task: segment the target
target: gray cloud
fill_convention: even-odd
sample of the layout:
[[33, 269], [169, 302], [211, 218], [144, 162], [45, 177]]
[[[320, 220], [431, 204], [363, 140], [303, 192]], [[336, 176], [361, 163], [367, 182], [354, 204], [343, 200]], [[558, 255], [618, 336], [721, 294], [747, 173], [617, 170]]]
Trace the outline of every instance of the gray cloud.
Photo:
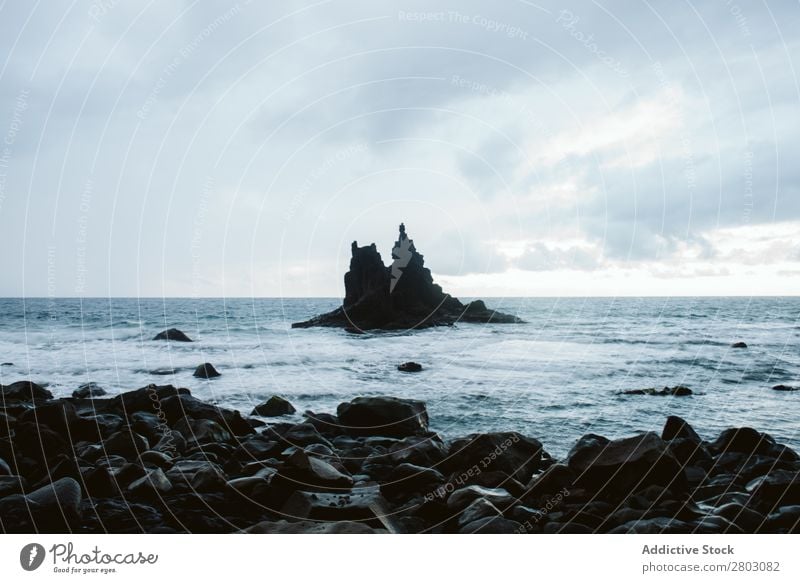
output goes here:
[[[260, 3], [242, 1], [209, 4], [194, 2], [141, 5], [89, 1], [61, 7], [7, 3], [0, 10], [0, 147], [6, 147], [0, 182], [0, 231], [19, 248], [0, 255], [0, 294], [46, 294], [54, 271], [55, 294], [191, 294], [195, 281], [218, 293], [276, 293], [289, 265], [294, 278], [303, 266], [340, 265], [352, 238], [389, 245], [399, 218], [406, 221], [436, 274], [495, 274], [511, 267], [533, 271], [567, 269], [602, 270], [617, 263], [661, 262], [665, 274], [686, 250], [704, 261], [759, 263], [758, 255], [736, 256], [714, 248], [713, 230], [800, 220], [800, 169], [792, 157], [798, 149], [798, 25], [800, 13], [795, 5], [733, 5], [710, 1], [675, 7], [609, 2], [544, 3], [456, 1]], [[316, 293], [339, 296], [340, 274], [313, 278]], [[510, 263], [494, 244], [517, 241], [525, 253]], [[798, 245], [782, 236], [770, 248], [788, 256]], [[15, 127], [12, 143], [1, 143]], [[26, 109], [15, 107], [23, 93]], [[237, 282], [233, 292], [222, 281]]]

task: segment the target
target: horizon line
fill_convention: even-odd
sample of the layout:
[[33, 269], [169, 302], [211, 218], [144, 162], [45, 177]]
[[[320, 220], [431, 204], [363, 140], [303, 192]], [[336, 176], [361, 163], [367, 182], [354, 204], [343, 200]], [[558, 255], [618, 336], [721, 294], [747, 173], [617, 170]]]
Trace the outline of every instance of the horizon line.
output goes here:
[[[636, 299], [651, 298], [655, 299], [688, 298], [800, 298], [800, 293], [796, 294], [778, 294], [774, 295], [760, 294], [735, 294], [729, 295], [707, 294], [640, 295], [633, 294], [629, 295], [519, 295], [461, 295], [460, 298], [513, 299], [557, 299], [561, 298], [578, 299]], [[43, 296], [39, 295], [23, 296], [0, 295], [0, 300], [9, 299], [63, 300], [132, 299], [150, 300], [155, 299], [165, 300], [170, 299], [193, 299], [197, 300], [212, 299], [272, 299], [276, 300], [319, 299], [341, 299], [342, 296], [319, 295], [299, 296], [249, 296], [241, 295], [219, 296], [148, 295], [138, 296], [117, 295], [107, 296]], [[449, 293], [450, 297], [456, 297]]]

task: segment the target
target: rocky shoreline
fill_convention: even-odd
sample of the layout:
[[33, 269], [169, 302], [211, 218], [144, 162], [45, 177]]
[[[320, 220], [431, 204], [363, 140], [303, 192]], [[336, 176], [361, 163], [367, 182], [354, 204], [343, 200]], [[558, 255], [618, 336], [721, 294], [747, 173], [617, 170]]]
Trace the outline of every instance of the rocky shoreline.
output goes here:
[[218, 533], [800, 533], [800, 455], [753, 428], [730, 428], [711, 441], [705, 441], [681, 418], [668, 417], [660, 433], [651, 432], [613, 441], [591, 433], [580, 438], [564, 460], [553, 460], [539, 440], [516, 432], [474, 434], [446, 441], [430, 430], [424, 402], [390, 397], [358, 397], [339, 406], [335, 414], [306, 412], [302, 423], [281, 422], [280, 415], [295, 412], [291, 404], [278, 396], [255, 408], [261, 417], [250, 417], [195, 398], [188, 389], [153, 385], [107, 398], [91, 389], [71, 398], [54, 398], [48, 390], [27, 380], [0, 387], [0, 527], [5, 532], [146, 533]]

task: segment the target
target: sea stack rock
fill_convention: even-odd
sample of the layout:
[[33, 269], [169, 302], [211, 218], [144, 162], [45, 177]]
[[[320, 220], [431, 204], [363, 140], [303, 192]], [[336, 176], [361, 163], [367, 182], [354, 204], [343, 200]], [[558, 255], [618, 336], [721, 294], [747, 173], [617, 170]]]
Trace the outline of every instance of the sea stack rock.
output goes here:
[[520, 318], [491, 310], [480, 300], [465, 304], [444, 292], [440, 286], [434, 283], [430, 270], [425, 267], [423, 255], [418, 252], [405, 230], [405, 226], [401, 223], [398, 238], [392, 249], [392, 263], [390, 267], [386, 267], [375, 244], [359, 247], [356, 241], [352, 242], [350, 268], [344, 277], [345, 295], [342, 307], [306, 321], [292, 324], [292, 328], [320, 327], [340, 327], [359, 330], [382, 329], [408, 329], [453, 324], [458, 322], [495, 323], [521, 323]]

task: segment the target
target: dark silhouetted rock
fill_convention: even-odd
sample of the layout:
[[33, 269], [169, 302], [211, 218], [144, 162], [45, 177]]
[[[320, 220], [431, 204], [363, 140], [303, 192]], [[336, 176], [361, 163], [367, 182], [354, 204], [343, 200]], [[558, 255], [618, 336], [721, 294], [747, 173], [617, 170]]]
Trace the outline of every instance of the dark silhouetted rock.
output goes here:
[[774, 444], [771, 438], [750, 427], [744, 427], [740, 428], [732, 428], [724, 430], [716, 440], [708, 446], [714, 454], [731, 453], [740, 453], [748, 455], [765, 453], [769, 451]]
[[700, 443], [702, 440], [689, 423], [677, 416], [669, 416], [662, 431], [662, 439], [669, 441], [675, 439], [687, 439], [695, 443]]
[[254, 430], [238, 411], [225, 409], [205, 402], [188, 394], [180, 394], [162, 399], [160, 410], [166, 417], [169, 423], [173, 425], [185, 417], [196, 419], [209, 419], [218, 423], [232, 434], [237, 436], [253, 434]]
[[414, 362], [407, 362], [402, 364], [398, 365], [398, 370], [402, 372], [418, 372], [422, 371], [422, 365], [418, 363]]
[[731, 346], [731, 348], [742, 349], [748, 348], [748, 346], [745, 342], [739, 341], [738, 342], [734, 342]]
[[152, 340], [166, 340], [180, 342], [192, 342], [192, 340], [184, 333], [180, 330], [175, 328], [171, 328], [157, 334]]
[[66, 477], [59, 479], [36, 490], [26, 496], [27, 499], [39, 505], [43, 512], [52, 516], [63, 515], [69, 520], [74, 519], [80, 514], [81, 490], [79, 483], [73, 478]]
[[195, 370], [193, 374], [194, 377], [207, 379], [221, 376], [221, 373], [218, 372], [211, 363], [205, 363], [198, 366]]
[[488, 309], [481, 300], [464, 305], [457, 299], [443, 292], [441, 287], [434, 283], [430, 270], [424, 267], [424, 260], [401, 224], [399, 237], [392, 250], [393, 265], [386, 267], [374, 243], [365, 247], [359, 247], [356, 241], [352, 242], [350, 267], [344, 278], [345, 288], [345, 298], [341, 307], [331, 312], [317, 316], [307, 321], [291, 324], [295, 329], [318, 326], [343, 328], [355, 331], [375, 329], [408, 329], [453, 324], [457, 322], [500, 323], [520, 323], [520, 318]]
[[148, 497], [157, 496], [169, 492], [172, 488], [172, 484], [160, 468], [150, 470], [142, 477], [132, 482], [128, 487], [128, 491], [135, 496]]
[[800, 505], [800, 472], [784, 470], [775, 470], [766, 475], [756, 478], [747, 484], [746, 489], [751, 495], [753, 504], [758, 508], [762, 509], [768, 513], [781, 506]]
[[0, 392], [2, 392], [2, 398], [6, 401], [22, 401], [36, 404], [53, 398], [52, 393], [39, 385], [30, 381], [18, 381], [6, 386], [0, 386]]
[[447, 458], [441, 465], [448, 471], [457, 474], [469, 474], [471, 469], [476, 473], [491, 471], [500, 471], [523, 483], [527, 483], [535, 472], [542, 469], [543, 453], [542, 445], [538, 440], [524, 436], [516, 432], [472, 434], [452, 441]]
[[271, 417], [287, 415], [295, 413], [296, 410], [289, 401], [279, 396], [272, 396], [267, 401], [256, 406], [250, 414], [265, 417]]
[[82, 385], [72, 393], [72, 398], [83, 399], [106, 396], [107, 391], [96, 383], [90, 382]]
[[379, 396], [381, 397], [357, 397], [350, 402], [340, 404], [337, 409], [337, 416], [346, 432], [361, 435], [379, 435], [397, 437], [404, 437], [422, 434], [428, 431], [428, 417], [425, 405], [422, 401]]
[[772, 387], [772, 390], [785, 392], [789, 392], [796, 391], [800, 390], [800, 387], [797, 387], [781, 384]]
[[409, 463], [401, 463], [393, 469], [385, 482], [381, 485], [380, 490], [387, 498], [392, 499], [405, 497], [407, 499], [413, 497], [413, 494], [428, 494], [434, 491], [445, 482], [444, 476], [437, 470], [414, 465]]
[[603, 443], [595, 440], [593, 447], [587, 444], [577, 450], [573, 448], [567, 463], [570, 469], [576, 474], [575, 488], [582, 488], [603, 498], [615, 500], [623, 498], [636, 491], [651, 485], [662, 486], [678, 493], [686, 493], [688, 486], [682, 466], [669, 451], [667, 443], [654, 433], [649, 432], [642, 435]]
[[688, 387], [682, 386], [676, 386], [674, 387], [665, 387], [662, 389], [651, 388], [627, 390], [622, 392], [622, 394], [629, 395], [643, 395], [666, 396], [689, 396], [694, 393]]
[[132, 460], [137, 458], [139, 454], [144, 452], [149, 449], [149, 444], [146, 438], [136, 433], [129, 430], [121, 430], [109, 437], [104, 443], [104, 447], [109, 454], [119, 455], [128, 460]]

